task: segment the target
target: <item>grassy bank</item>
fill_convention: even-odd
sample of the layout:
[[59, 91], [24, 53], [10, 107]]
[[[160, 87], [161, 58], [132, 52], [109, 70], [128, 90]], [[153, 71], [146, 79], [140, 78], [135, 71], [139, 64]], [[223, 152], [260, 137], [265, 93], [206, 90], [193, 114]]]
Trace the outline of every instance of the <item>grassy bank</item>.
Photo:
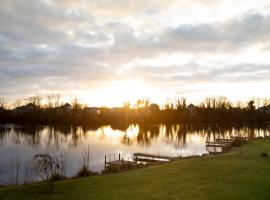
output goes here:
[[260, 156], [261, 152], [267, 152], [270, 156], [270, 140], [257, 140], [249, 143], [224, 155], [211, 156], [189, 159], [133, 171], [123, 173], [64, 181], [56, 183], [56, 194], [48, 194], [48, 186], [44, 184], [40, 184], [24, 186], [0, 188], [0, 200], [13, 199], [25, 199], [29, 200], [33, 199], [57, 199], [92, 200], [105, 199], [103, 200], [114, 199], [118, 200], [125, 199], [186, 199], [247, 199], [270, 199], [270, 158], [264, 158]]

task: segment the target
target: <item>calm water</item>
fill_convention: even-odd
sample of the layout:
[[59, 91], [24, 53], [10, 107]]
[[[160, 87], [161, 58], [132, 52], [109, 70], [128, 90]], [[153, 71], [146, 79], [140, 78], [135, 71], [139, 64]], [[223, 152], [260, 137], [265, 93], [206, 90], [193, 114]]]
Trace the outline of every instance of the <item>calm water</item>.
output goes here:
[[14, 176], [16, 163], [20, 163], [19, 172], [19, 179], [22, 183], [31, 169], [31, 162], [35, 154], [42, 153], [49, 153], [55, 156], [65, 155], [67, 165], [67, 176], [74, 176], [82, 164], [82, 152], [89, 147], [90, 151], [90, 166], [91, 170], [101, 172], [104, 168], [104, 155], [121, 153], [126, 157], [132, 157], [132, 153], [139, 152], [175, 156], [203, 155], [212, 149], [206, 149], [205, 144], [206, 140], [213, 140], [216, 138], [229, 138], [233, 136], [263, 137], [270, 135], [270, 127], [261, 128], [247, 127], [235, 128], [237, 127], [202, 127], [182, 125], [165, 125], [147, 126], [131, 125], [127, 127], [113, 128], [110, 126], [106, 126], [95, 128], [71, 127], [52, 127], [44, 126], [35, 127], [12, 125], [0, 125], [0, 184], [7, 184], [12, 176]]

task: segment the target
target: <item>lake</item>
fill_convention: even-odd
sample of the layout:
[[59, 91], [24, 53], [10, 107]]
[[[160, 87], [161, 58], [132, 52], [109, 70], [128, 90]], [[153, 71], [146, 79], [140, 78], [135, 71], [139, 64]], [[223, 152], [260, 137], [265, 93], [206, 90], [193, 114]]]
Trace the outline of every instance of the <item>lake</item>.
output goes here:
[[216, 138], [229, 138], [232, 136], [244, 136], [252, 138], [270, 136], [270, 126], [259, 127], [235, 126], [201, 126], [181, 125], [177, 124], [169, 125], [138, 125], [136, 124], [121, 126], [81, 127], [64, 126], [60, 127], [40, 126], [24, 126], [9, 124], [7, 125], [0, 125], [0, 184], [8, 184], [14, 175], [19, 162], [19, 182], [21, 183], [26, 180], [32, 170], [31, 163], [35, 154], [42, 153], [48, 153], [55, 156], [64, 156], [66, 164], [66, 172], [68, 176], [74, 176], [82, 165], [82, 155], [85, 150], [89, 148], [90, 154], [90, 170], [100, 172], [104, 169], [104, 156], [110, 154], [116, 154], [120, 153], [127, 158], [131, 158], [135, 152], [175, 156], [203, 155], [214, 149], [206, 149], [206, 140], [212, 141]]

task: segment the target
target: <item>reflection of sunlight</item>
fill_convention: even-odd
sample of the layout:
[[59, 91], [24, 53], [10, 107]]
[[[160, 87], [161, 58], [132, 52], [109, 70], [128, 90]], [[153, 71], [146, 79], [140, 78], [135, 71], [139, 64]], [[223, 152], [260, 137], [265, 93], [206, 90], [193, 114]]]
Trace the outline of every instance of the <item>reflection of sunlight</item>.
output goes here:
[[97, 134], [101, 136], [105, 135], [104, 136], [106, 137], [111, 138], [120, 138], [122, 136], [122, 132], [120, 131], [111, 129], [111, 127], [109, 126], [105, 126], [107, 127], [103, 127], [97, 130]]
[[139, 133], [139, 126], [137, 125], [133, 125], [129, 126], [130, 127], [126, 130], [125, 134], [128, 138], [132, 138], [136, 137]]

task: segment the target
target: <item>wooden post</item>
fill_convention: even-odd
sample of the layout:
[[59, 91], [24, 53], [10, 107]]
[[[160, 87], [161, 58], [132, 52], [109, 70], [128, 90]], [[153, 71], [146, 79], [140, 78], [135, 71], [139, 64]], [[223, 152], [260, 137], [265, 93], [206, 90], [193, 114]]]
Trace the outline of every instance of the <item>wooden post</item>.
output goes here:
[[122, 166], [124, 162], [124, 158], [122, 158]]
[[120, 152], [119, 155], [119, 160], [121, 160], [120, 157]]
[[105, 156], [105, 160], [104, 163], [105, 161], [104, 166], [105, 171], [107, 171], [106, 162], [107, 164], [106, 158], [106, 154]]

